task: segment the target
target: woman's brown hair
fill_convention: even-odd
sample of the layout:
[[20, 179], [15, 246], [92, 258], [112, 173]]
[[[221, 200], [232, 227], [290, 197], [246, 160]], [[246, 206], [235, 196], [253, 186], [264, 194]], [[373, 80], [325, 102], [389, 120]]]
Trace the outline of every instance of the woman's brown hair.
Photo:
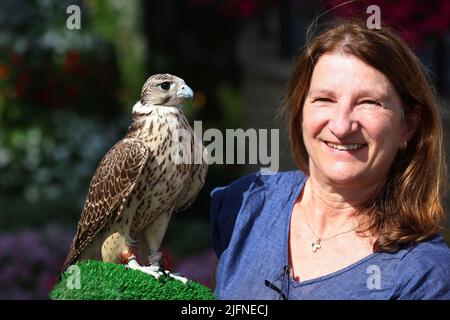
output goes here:
[[424, 68], [414, 53], [395, 31], [386, 27], [379, 29], [368, 29], [363, 21], [337, 21], [309, 41], [297, 59], [296, 64], [289, 80], [282, 108], [288, 117], [290, 142], [296, 163], [303, 172], [309, 175], [308, 156], [302, 134], [302, 111], [315, 64], [324, 53], [336, 51], [355, 56], [380, 71], [389, 78], [401, 98], [405, 119], [416, 106], [421, 106], [421, 120], [406, 149], [399, 151], [390, 169], [386, 183], [376, 196], [362, 204], [359, 209], [359, 213], [368, 215], [370, 223], [369, 229], [377, 238], [373, 250], [392, 252], [412, 244], [426, 240], [437, 234], [445, 223], [445, 214], [442, 203], [443, 197], [447, 190], [447, 182], [442, 127], [439, 117], [437, 97], [431, 85]]

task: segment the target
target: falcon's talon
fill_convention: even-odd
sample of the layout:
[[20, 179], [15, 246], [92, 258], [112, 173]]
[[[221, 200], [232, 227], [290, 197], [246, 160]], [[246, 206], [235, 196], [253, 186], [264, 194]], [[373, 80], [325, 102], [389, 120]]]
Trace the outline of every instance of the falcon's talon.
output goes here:
[[164, 276], [169, 277], [170, 277], [170, 271], [168, 270], [166, 270], [160, 267], [159, 270]]
[[163, 269], [158, 266], [143, 266], [139, 265], [135, 259], [127, 263], [127, 267], [134, 270], [138, 270], [151, 276], [159, 280], [172, 278], [173, 279], [183, 282], [185, 285], [188, 281], [188, 279], [184, 277], [170, 273], [170, 271], [166, 270]]

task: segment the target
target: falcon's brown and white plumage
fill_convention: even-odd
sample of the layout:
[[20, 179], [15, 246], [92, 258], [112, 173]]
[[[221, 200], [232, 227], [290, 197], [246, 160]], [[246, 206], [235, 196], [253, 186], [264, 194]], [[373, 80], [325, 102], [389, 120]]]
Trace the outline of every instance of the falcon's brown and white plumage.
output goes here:
[[193, 97], [193, 92], [181, 78], [168, 74], [157, 74], [150, 77], [143, 86], [140, 100], [133, 106], [133, 121], [125, 137], [114, 145], [102, 159], [92, 179], [78, 226], [69, 254], [63, 266], [63, 271], [77, 260], [94, 259], [110, 262], [124, 263], [134, 269], [138, 269], [158, 277], [158, 266], [143, 267], [138, 264], [132, 251], [136, 242], [140, 248], [141, 256], [151, 255], [158, 252], [172, 213], [188, 208], [196, 198], [204, 183], [207, 172], [206, 150], [193, 132], [181, 108], [182, 100]]

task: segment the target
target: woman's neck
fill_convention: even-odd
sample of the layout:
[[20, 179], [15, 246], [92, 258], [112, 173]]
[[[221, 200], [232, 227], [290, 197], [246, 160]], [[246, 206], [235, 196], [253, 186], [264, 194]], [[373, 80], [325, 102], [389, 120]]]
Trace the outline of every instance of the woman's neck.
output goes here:
[[329, 183], [325, 183], [312, 174], [307, 180], [299, 205], [317, 234], [323, 237], [351, 229], [366, 222], [363, 216], [358, 216], [358, 206], [375, 195], [378, 189], [378, 185], [359, 186], [355, 187], [347, 186], [336, 186]]

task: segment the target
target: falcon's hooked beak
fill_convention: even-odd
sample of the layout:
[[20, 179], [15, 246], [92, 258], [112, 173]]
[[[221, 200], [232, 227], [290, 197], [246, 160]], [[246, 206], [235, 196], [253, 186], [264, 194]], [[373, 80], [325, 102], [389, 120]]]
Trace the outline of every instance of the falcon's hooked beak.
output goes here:
[[177, 96], [181, 98], [193, 98], [194, 94], [193, 95], [193, 91], [190, 87], [185, 84], [183, 84], [179, 92], [177, 92]]

